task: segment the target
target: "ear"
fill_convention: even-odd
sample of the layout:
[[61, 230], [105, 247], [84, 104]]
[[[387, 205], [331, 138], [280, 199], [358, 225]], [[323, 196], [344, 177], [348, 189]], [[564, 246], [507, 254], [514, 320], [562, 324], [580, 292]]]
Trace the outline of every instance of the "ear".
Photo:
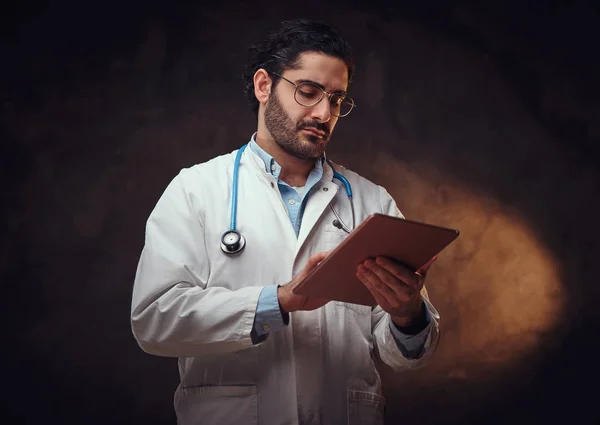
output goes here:
[[272, 80], [267, 71], [261, 68], [262, 69], [257, 70], [254, 76], [253, 83], [254, 81], [254, 89], [255, 95], [259, 103], [265, 106], [271, 92]]

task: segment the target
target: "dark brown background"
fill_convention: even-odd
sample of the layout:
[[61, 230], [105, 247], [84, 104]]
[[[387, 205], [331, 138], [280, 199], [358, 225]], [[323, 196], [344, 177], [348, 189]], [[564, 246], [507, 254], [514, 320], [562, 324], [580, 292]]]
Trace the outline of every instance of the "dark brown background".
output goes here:
[[179, 169], [234, 149], [246, 142], [255, 128], [255, 119], [245, 104], [240, 79], [248, 45], [284, 19], [303, 17], [322, 19], [340, 26], [354, 46], [358, 67], [352, 93], [359, 107], [337, 129], [329, 152], [333, 158], [389, 189], [407, 217], [460, 228], [462, 237], [439, 258], [428, 277], [429, 294], [441, 313], [443, 334], [438, 356], [427, 369], [396, 375], [383, 366], [389, 424], [467, 424], [598, 423], [597, 393], [599, 342], [598, 222], [600, 110], [597, 1], [544, 2], [510, 0], [479, 2], [327, 2], [218, 2], [188, 6], [171, 3], [22, 3], [6, 7], [2, 27], [2, 124], [3, 236], [1, 244], [3, 352], [9, 356], [3, 381], [6, 423], [32, 424], [53, 420], [63, 424], [173, 424], [172, 395], [178, 380], [175, 360], [147, 356], [136, 345], [129, 328], [129, 308], [132, 283], [147, 216], [167, 184]]

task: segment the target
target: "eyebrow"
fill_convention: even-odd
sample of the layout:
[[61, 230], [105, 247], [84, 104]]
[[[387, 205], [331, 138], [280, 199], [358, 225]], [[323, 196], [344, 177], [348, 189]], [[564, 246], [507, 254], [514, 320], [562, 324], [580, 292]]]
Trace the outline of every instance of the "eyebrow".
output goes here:
[[[305, 79], [299, 79], [301, 80], [296, 80], [296, 84], [306, 83], [310, 83], [321, 88], [321, 89], [326, 90], [324, 86], [321, 84], [311, 80]], [[330, 92], [330, 93], [337, 94], [347, 95], [347, 92], [342, 90], [335, 90]]]

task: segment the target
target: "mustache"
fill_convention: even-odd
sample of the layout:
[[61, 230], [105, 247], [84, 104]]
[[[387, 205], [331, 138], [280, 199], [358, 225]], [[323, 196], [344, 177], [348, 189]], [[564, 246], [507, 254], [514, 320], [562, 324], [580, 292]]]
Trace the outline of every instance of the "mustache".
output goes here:
[[307, 122], [304, 122], [300, 123], [296, 126], [298, 131], [304, 129], [312, 129], [310, 128], [316, 129], [322, 131], [325, 135], [327, 138], [329, 135], [329, 130], [328, 126], [324, 123], [320, 123], [316, 121], [311, 121]]

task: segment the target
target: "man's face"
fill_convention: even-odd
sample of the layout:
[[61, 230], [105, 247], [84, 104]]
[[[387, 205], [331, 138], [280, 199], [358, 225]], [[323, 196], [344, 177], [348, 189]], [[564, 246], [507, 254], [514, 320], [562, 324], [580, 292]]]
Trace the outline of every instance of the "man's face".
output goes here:
[[[300, 159], [315, 159], [321, 157], [324, 153], [338, 118], [331, 114], [329, 99], [327, 95], [317, 104], [311, 107], [304, 107], [297, 103], [294, 98], [295, 86], [281, 78], [271, 93], [265, 107], [264, 116], [266, 127], [277, 144], [286, 152]], [[324, 88], [328, 92], [346, 92], [348, 84], [348, 68], [342, 60], [314, 52], [306, 52], [300, 55], [299, 69], [283, 71], [282, 76], [297, 84], [307, 81], [314, 83]]]

